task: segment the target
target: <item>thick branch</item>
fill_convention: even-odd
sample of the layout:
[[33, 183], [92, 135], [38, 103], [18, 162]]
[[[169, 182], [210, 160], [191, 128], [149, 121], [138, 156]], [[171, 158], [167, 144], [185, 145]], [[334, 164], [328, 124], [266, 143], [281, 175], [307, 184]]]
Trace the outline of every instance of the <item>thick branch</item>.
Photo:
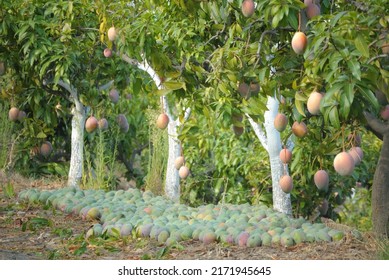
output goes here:
[[368, 59], [370, 60], [366, 63], [369, 64], [375, 60], [380, 58], [384, 58], [389, 56], [388, 54], [380, 54], [382, 55], [378, 55], [374, 57], [373, 57], [370, 59]]
[[145, 58], [144, 58], [142, 62], [139, 62], [138, 60], [130, 58], [126, 54], [122, 54], [121, 57], [123, 60], [139, 69], [144, 71], [149, 74], [150, 77], [152, 78], [156, 85], [158, 89], [162, 89], [161, 79], [151, 66], [150, 66]]
[[72, 97], [72, 98], [77, 99], [78, 99], [78, 94], [76, 89], [68, 83], [63, 81], [64, 80], [59, 80], [58, 83], [59, 87], [60, 86], [69, 92]]
[[268, 152], [268, 143], [266, 134], [263, 129], [261, 125], [257, 123], [251, 118], [249, 114], [245, 114], [249, 121], [255, 133], [265, 150]]
[[366, 119], [369, 126], [372, 130], [377, 136], [381, 136], [382, 137], [378, 137], [382, 139], [383, 136], [387, 134], [389, 134], [389, 125], [381, 121], [375, 117], [375, 116], [368, 112], [364, 112], [364, 115]]
[[41, 87], [46, 91], [51, 94], [56, 95], [58, 95], [67, 100], [69, 100], [69, 97], [63, 92], [65, 91], [59, 90], [54, 90], [48, 86], [46, 85], [47, 81], [43, 81], [42, 83], [41, 81]]
[[140, 64], [138, 60], [134, 59], [131, 58], [126, 55], [127, 54], [122, 54], [121, 57], [124, 61], [136, 67], [138, 67], [139, 63]]
[[277, 33], [275, 31], [271, 30], [267, 30], [265, 31], [261, 34], [256, 55], [257, 57], [254, 68], [256, 67], [256, 66], [259, 62], [261, 58], [261, 54], [260, 54], [263, 42], [263, 40], [265, 36], [265, 35], [269, 34], [276, 35]]
[[129, 160], [127, 159], [126, 154], [122, 145], [119, 142], [118, 148], [119, 152], [118, 156], [119, 158], [123, 163], [126, 167], [126, 168], [131, 175], [132, 177], [134, 174], [134, 167], [135, 157], [136, 155], [141, 153], [143, 149], [147, 148], [149, 144], [148, 143], [141, 145], [137, 148], [133, 149]]
[[78, 112], [82, 112], [84, 109], [82, 104], [79, 100], [78, 98], [78, 94], [77, 89], [68, 83], [62, 80], [58, 80], [58, 85], [62, 87], [69, 92], [72, 98]]
[[[140, 62], [127, 56], [128, 55], [124, 54], [120, 56], [123, 60], [132, 65], [137, 67], [137, 68], [146, 72], [152, 79], [159, 90], [164, 88], [161, 80], [157, 73], [155, 71], [149, 64], [145, 58], [144, 58], [142, 62]], [[163, 107], [164, 111], [168, 116], [171, 121], [174, 121], [174, 119], [169, 106], [166, 96], [161, 96], [161, 103]]]

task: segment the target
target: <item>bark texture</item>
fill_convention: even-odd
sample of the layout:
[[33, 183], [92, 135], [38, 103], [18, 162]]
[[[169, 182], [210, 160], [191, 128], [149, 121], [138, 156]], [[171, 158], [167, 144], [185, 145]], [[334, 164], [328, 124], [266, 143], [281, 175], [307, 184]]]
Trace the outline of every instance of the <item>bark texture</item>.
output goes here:
[[[165, 112], [169, 118], [169, 123], [167, 128], [168, 132], [168, 160], [166, 169], [165, 186], [165, 195], [171, 200], [179, 202], [180, 196], [180, 179], [178, 171], [174, 166], [174, 162], [177, 157], [180, 156], [181, 150], [181, 144], [178, 138], [178, 128], [180, 125], [178, 118], [174, 118], [167, 101], [166, 96], [161, 96], [161, 102]], [[124, 55], [122, 59], [133, 65], [135, 65], [141, 70], [145, 71], [151, 77], [158, 89], [162, 89], [164, 88], [160, 78], [153, 68], [149, 64], [145, 58], [141, 63], [135, 60], [131, 59]], [[187, 118], [187, 113], [184, 117]]]
[[76, 106], [73, 110], [72, 126], [71, 137], [71, 150], [70, 167], [68, 177], [68, 186], [79, 188], [82, 177], [83, 165], [84, 136], [85, 116], [85, 110], [83, 105], [77, 99], [75, 102]]
[[379, 159], [374, 176], [372, 190], [372, 213], [373, 231], [380, 237], [389, 238], [389, 124], [382, 122], [369, 113], [365, 113], [365, 116], [371, 129], [383, 137], [383, 141]]
[[166, 170], [165, 187], [165, 195], [169, 198], [174, 201], [179, 202], [180, 196], [180, 179], [178, 171], [175, 167], [174, 162], [177, 157], [180, 156], [181, 150], [181, 144], [177, 137], [177, 129], [179, 125], [177, 120], [170, 119], [167, 129], [168, 129], [168, 158]]
[[72, 187], [79, 188], [82, 177], [83, 167], [84, 132], [85, 122], [85, 108], [79, 99], [77, 89], [70, 84], [62, 80], [58, 80], [58, 85], [68, 91], [70, 95], [70, 99], [74, 102], [74, 107], [72, 110], [72, 120], [71, 143], [71, 152], [70, 165], [68, 177], [68, 186]]
[[[269, 96], [267, 104], [268, 110], [264, 115], [265, 120], [264, 125], [265, 130], [263, 130], [262, 126], [254, 121], [249, 115], [246, 115], [256, 135], [263, 146], [268, 153], [270, 162], [272, 183], [273, 197], [273, 206], [274, 210], [284, 213], [288, 215], [292, 215], [292, 210], [290, 194], [284, 193], [279, 185], [279, 180], [284, 174], [288, 176], [288, 168], [280, 161], [279, 154], [282, 148], [282, 144], [280, 134], [274, 127], [274, 119], [278, 112], [279, 103], [277, 99]], [[294, 145], [292, 140], [288, 139], [288, 147], [291, 151]]]
[[268, 106], [268, 111], [266, 111], [264, 116], [265, 120], [264, 126], [266, 131], [268, 147], [268, 152], [270, 160], [272, 180], [273, 198], [273, 206], [274, 210], [290, 215], [292, 215], [292, 211], [290, 194], [284, 193], [279, 185], [279, 180], [284, 174], [287, 175], [288, 171], [279, 158], [279, 154], [282, 148], [280, 133], [274, 128], [274, 119], [278, 112], [279, 103], [277, 99], [272, 97], [268, 97], [267, 108]]
[[389, 134], [386, 134], [384, 137], [381, 151], [380, 156], [374, 176], [372, 194], [372, 214], [373, 228], [374, 232], [383, 237], [389, 238]]

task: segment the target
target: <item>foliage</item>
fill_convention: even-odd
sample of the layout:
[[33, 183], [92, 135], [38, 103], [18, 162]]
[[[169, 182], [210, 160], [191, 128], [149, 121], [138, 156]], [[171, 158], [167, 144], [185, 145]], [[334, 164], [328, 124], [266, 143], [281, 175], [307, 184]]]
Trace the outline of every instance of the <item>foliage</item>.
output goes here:
[[[119, 128], [115, 127], [109, 131], [99, 130], [92, 135], [88, 135], [87, 137], [89, 141], [85, 144], [85, 163], [83, 175], [83, 187], [86, 188], [98, 189], [111, 190], [116, 188], [115, 175], [114, 176], [117, 150], [117, 138], [119, 134]], [[113, 136], [113, 146], [109, 146], [109, 139], [112, 138], [106, 136], [111, 132]]]
[[[204, 192], [207, 188], [211, 196], [205, 200], [220, 200], [220, 193], [231, 194], [231, 199], [244, 202], [252, 186], [245, 185], [243, 178], [252, 178], [255, 164], [246, 160], [251, 147], [247, 135], [242, 145], [238, 145], [227, 132], [231, 125], [246, 126], [245, 121], [231, 122], [233, 114], [248, 113], [258, 122], [262, 122], [267, 96], [275, 96], [284, 102], [280, 109], [288, 115], [290, 125], [295, 120], [305, 120], [310, 133], [304, 139], [296, 140], [295, 157], [291, 167], [297, 186], [293, 195], [296, 213], [307, 216], [325, 194], [312, 193], [312, 175], [315, 169], [331, 165], [331, 160], [336, 152], [350, 147], [346, 137], [350, 133], [356, 133], [366, 124], [362, 112], [367, 111], [377, 115], [380, 108], [374, 93], [377, 89], [385, 92], [385, 86], [388, 82], [388, 56], [383, 54], [381, 46], [388, 26], [386, 0], [369, 1], [357, 6], [354, 1], [322, 1], [322, 14], [306, 22], [298, 15], [304, 7], [302, 1], [296, 0], [275, 1], [271, 0], [258, 1], [254, 17], [246, 18], [240, 13], [241, 0], [205, 1], [178, 1], [148, 0], [133, 4], [126, 1], [97, 1], [93, 8], [88, 1], [55, 2], [29, 1], [4, 1], [5, 8], [1, 13], [3, 23], [0, 28], [1, 57], [9, 67], [7, 74], [7, 98], [17, 103], [27, 99], [32, 110], [27, 139], [38, 142], [40, 136], [52, 137], [58, 142], [67, 135], [58, 135], [52, 129], [58, 119], [52, 108], [59, 102], [66, 108], [71, 104], [55, 84], [61, 79], [75, 85], [81, 94], [80, 100], [96, 112], [104, 101], [98, 88], [114, 78], [118, 89], [131, 88], [135, 97], [145, 92], [153, 96], [167, 95], [169, 102], [178, 105], [174, 114], [183, 120], [183, 108], [191, 107], [194, 116], [181, 132], [180, 138], [183, 142], [189, 165], [200, 168], [192, 170], [194, 176], [184, 188], [188, 192], [196, 181]], [[145, 73], [123, 61], [123, 55], [142, 61], [146, 59], [161, 78], [163, 89], [157, 90]], [[319, 116], [311, 116], [304, 107], [312, 90], [326, 92]], [[309, 44], [303, 56], [296, 55], [289, 45], [293, 34], [302, 28], [308, 36]], [[331, 190], [346, 196], [350, 193], [351, 181], [333, 176]], [[241, 82], [260, 85], [259, 93], [253, 93], [250, 97], [239, 94], [238, 87]], [[113, 25], [119, 30], [118, 39], [113, 43], [106, 38], [106, 31]], [[116, 53], [112, 60], [103, 59], [102, 51], [106, 46]], [[368, 172], [360, 170], [358, 175], [369, 182]], [[199, 196], [195, 193], [188, 198], [195, 204]], [[285, 143], [291, 134], [289, 129], [283, 136]], [[371, 171], [371, 165], [361, 167]], [[334, 194], [329, 192], [326, 196], [332, 198]], [[197, 142], [191, 134], [199, 136]], [[141, 129], [146, 136], [147, 130]]]
[[0, 169], [1, 169], [5, 168], [8, 162], [10, 154], [10, 148], [11, 144], [13, 123], [8, 121], [8, 107], [9, 107], [8, 103], [0, 103]]
[[13, 186], [12, 182], [8, 181], [7, 184], [1, 186], [2, 190], [3, 193], [5, 198], [10, 199], [14, 198], [16, 195], [15, 196], [14, 184]]
[[[337, 131], [334, 129], [326, 130], [322, 129], [322, 135], [311, 135], [301, 140], [296, 139], [296, 145], [293, 152], [293, 157], [291, 167], [295, 185], [292, 195], [294, 202], [294, 212], [297, 216], [301, 215], [305, 217], [312, 215], [314, 210], [319, 206], [323, 199], [327, 199], [330, 204], [330, 208], [326, 216], [335, 220], [339, 217], [334, 209], [343, 203], [352, 193], [352, 188], [357, 185], [361, 185], [366, 188], [371, 188], [372, 184], [374, 171], [377, 164], [377, 156], [379, 153], [382, 142], [369, 132], [362, 130], [358, 131], [363, 134], [362, 148], [364, 152], [363, 160], [360, 165], [356, 167], [352, 175], [347, 177], [338, 175], [330, 166], [332, 165], [334, 156], [343, 150], [342, 146], [347, 150], [353, 147], [352, 140], [347, 141], [347, 137], [342, 135], [342, 131]], [[315, 185], [313, 179], [315, 172], [320, 169], [324, 169], [329, 173], [330, 179], [330, 184], [328, 192], [319, 191]], [[343, 132], [344, 135], [357, 132]], [[299, 164], [305, 162], [310, 164]], [[324, 134], [326, 138], [322, 138]]]
[[26, 231], [27, 229], [31, 231], [36, 231], [42, 228], [47, 227], [52, 227], [53, 225], [53, 221], [49, 219], [40, 217], [32, 217], [22, 224], [22, 231]]
[[[57, 162], [53, 163], [51, 158], [43, 158], [27, 152], [39, 146], [42, 142], [48, 140], [52, 143], [56, 151], [69, 155], [70, 151], [70, 121], [73, 97], [56, 84], [61, 80], [74, 86], [80, 93], [79, 97], [83, 104], [90, 107], [92, 113], [102, 112], [108, 115], [126, 110], [133, 116], [128, 116], [131, 129], [128, 137], [121, 137], [119, 144], [124, 157], [134, 149], [147, 141], [147, 134], [141, 124], [144, 119], [143, 111], [149, 104], [149, 95], [140, 95], [151, 85], [142, 83], [143, 76], [131, 73], [128, 66], [122, 64], [118, 65], [118, 60], [104, 58], [103, 53], [104, 46], [99, 42], [98, 17], [87, 1], [56, 2], [38, 1], [31, 2], [19, 1], [4, 1], [5, 8], [1, 13], [3, 23], [0, 28], [0, 60], [5, 61], [6, 74], [1, 77], [2, 99], [9, 100], [17, 107], [26, 111], [28, 116], [23, 124], [18, 124], [22, 138], [20, 150], [16, 154], [16, 168], [32, 175], [54, 173], [65, 176], [67, 172], [67, 166]], [[107, 101], [108, 92], [102, 92], [99, 88], [114, 78], [115, 87], [121, 90], [122, 100], [128, 100], [116, 106]], [[132, 101], [125, 99], [127, 95], [137, 96]], [[113, 125], [116, 116], [112, 116], [109, 120]]]
[[[213, 112], [209, 112], [208, 118], [201, 115], [194, 115], [184, 124], [180, 139], [184, 143], [183, 148], [183, 152], [187, 165], [193, 170], [191, 175], [186, 181], [182, 183], [184, 201], [193, 205], [200, 205], [206, 203], [212, 203], [216, 204], [220, 202], [230, 203], [263, 202], [270, 203], [268, 197], [261, 195], [264, 191], [266, 194], [271, 185], [269, 178], [270, 168], [267, 154], [255, 138], [252, 131], [247, 127], [244, 134], [239, 137], [235, 135], [231, 126], [225, 129], [219, 127], [222, 125], [216, 120], [220, 119]], [[207, 127], [206, 132], [201, 128]]]
[[353, 227], [363, 231], [372, 231], [371, 212], [371, 190], [364, 188], [356, 188], [353, 196], [346, 199], [343, 210], [339, 213], [340, 219], [342, 223]]

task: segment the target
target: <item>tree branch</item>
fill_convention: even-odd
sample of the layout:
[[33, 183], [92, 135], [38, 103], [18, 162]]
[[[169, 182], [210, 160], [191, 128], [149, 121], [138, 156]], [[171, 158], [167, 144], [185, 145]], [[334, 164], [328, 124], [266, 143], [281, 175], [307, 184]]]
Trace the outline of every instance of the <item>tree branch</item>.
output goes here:
[[369, 126], [374, 134], [381, 139], [383, 139], [383, 136], [387, 134], [389, 134], [389, 125], [381, 121], [375, 117], [375, 116], [370, 113], [365, 111], [364, 114], [365, 117]]
[[[125, 54], [121, 54], [121, 58], [128, 63], [136, 67], [141, 70], [145, 71], [152, 79], [159, 90], [164, 88], [161, 79], [155, 71], [149, 64], [147, 60], [143, 56], [143, 61], [141, 62], [135, 59], [130, 58]], [[171, 121], [175, 121], [170, 109], [167, 98], [166, 96], [161, 96], [161, 103], [163, 107], [164, 111], [168, 116]]]
[[51, 88], [47, 85], [47, 80], [42, 80], [40, 84], [41, 84], [42, 89], [43, 89], [49, 93], [55, 95], [61, 96], [63, 98], [67, 100], [69, 100], [69, 98], [63, 91], [59, 90], [55, 90]]
[[78, 94], [77, 89], [68, 83], [62, 80], [59, 80], [58, 83], [59, 87], [60, 86], [69, 92], [72, 98], [78, 112], [83, 112], [84, 108], [82, 103], [80, 102], [78, 98]]
[[57, 84], [63, 88], [68, 91], [73, 98], [78, 98], [78, 94], [76, 89], [68, 83], [63, 81], [64, 80], [59, 80]]
[[162, 89], [162, 85], [161, 80], [157, 73], [154, 70], [148, 63], [146, 59], [144, 57], [142, 62], [139, 62], [138, 60], [130, 58], [126, 54], [122, 54], [121, 57], [124, 61], [138, 68], [139, 69], [144, 71], [152, 78], [156, 85], [158, 89]]
[[384, 58], [389, 56], [388, 54], [380, 54], [382, 55], [378, 55], [374, 57], [373, 57], [370, 59], [368, 59], [370, 60], [366, 63], [369, 64], [375, 60], [380, 58]]
[[119, 143], [118, 147], [119, 153], [118, 155], [119, 159], [120, 160], [121, 160], [132, 177], [134, 174], [134, 168], [135, 156], [143, 151], [143, 149], [147, 148], [149, 145], [149, 143], [148, 143], [138, 146], [138, 148], [133, 149], [129, 161], [126, 157], [126, 153], [124, 151], [123, 146]]
[[275, 31], [271, 30], [267, 30], [263, 32], [261, 33], [263, 34], [261, 34], [259, 42], [258, 47], [256, 54], [257, 58], [255, 64], [254, 63], [254, 68], [256, 67], [259, 62], [261, 58], [261, 54], [260, 54], [263, 42], [263, 40], [265, 36], [265, 35], [269, 34], [276, 35], [277, 33]]
[[268, 152], [268, 142], [266, 134], [263, 129], [261, 125], [257, 123], [251, 118], [249, 114], [245, 113], [247, 114], [245, 114], [249, 121], [255, 133], [265, 150]]

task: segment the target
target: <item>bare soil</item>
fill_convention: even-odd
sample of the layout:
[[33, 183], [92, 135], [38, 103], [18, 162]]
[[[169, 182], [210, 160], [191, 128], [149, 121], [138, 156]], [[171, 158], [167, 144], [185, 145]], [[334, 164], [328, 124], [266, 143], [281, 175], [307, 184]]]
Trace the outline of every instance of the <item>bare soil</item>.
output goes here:
[[[26, 188], [54, 189], [62, 187], [64, 183], [57, 179], [49, 179], [33, 180], [14, 175], [7, 177], [0, 172], [0, 260], [25, 259], [81, 259], [104, 260], [149, 259], [178, 259], [182, 260], [195, 259], [221, 260], [228, 259], [295, 260], [369, 260], [378, 258], [378, 245], [368, 232], [364, 234], [363, 240], [359, 240], [349, 236], [338, 242], [306, 243], [287, 248], [281, 246], [249, 248], [234, 246], [228, 246], [218, 243], [206, 245], [198, 241], [186, 241], [172, 247], [166, 247], [150, 239], [131, 237], [124, 239], [120, 238], [85, 238], [85, 234], [92, 223], [73, 215], [67, 215], [51, 208], [47, 209], [40, 205], [30, 205], [20, 204], [16, 199], [18, 192]], [[4, 187], [8, 182], [13, 185], [15, 192], [15, 197], [7, 198]]]

